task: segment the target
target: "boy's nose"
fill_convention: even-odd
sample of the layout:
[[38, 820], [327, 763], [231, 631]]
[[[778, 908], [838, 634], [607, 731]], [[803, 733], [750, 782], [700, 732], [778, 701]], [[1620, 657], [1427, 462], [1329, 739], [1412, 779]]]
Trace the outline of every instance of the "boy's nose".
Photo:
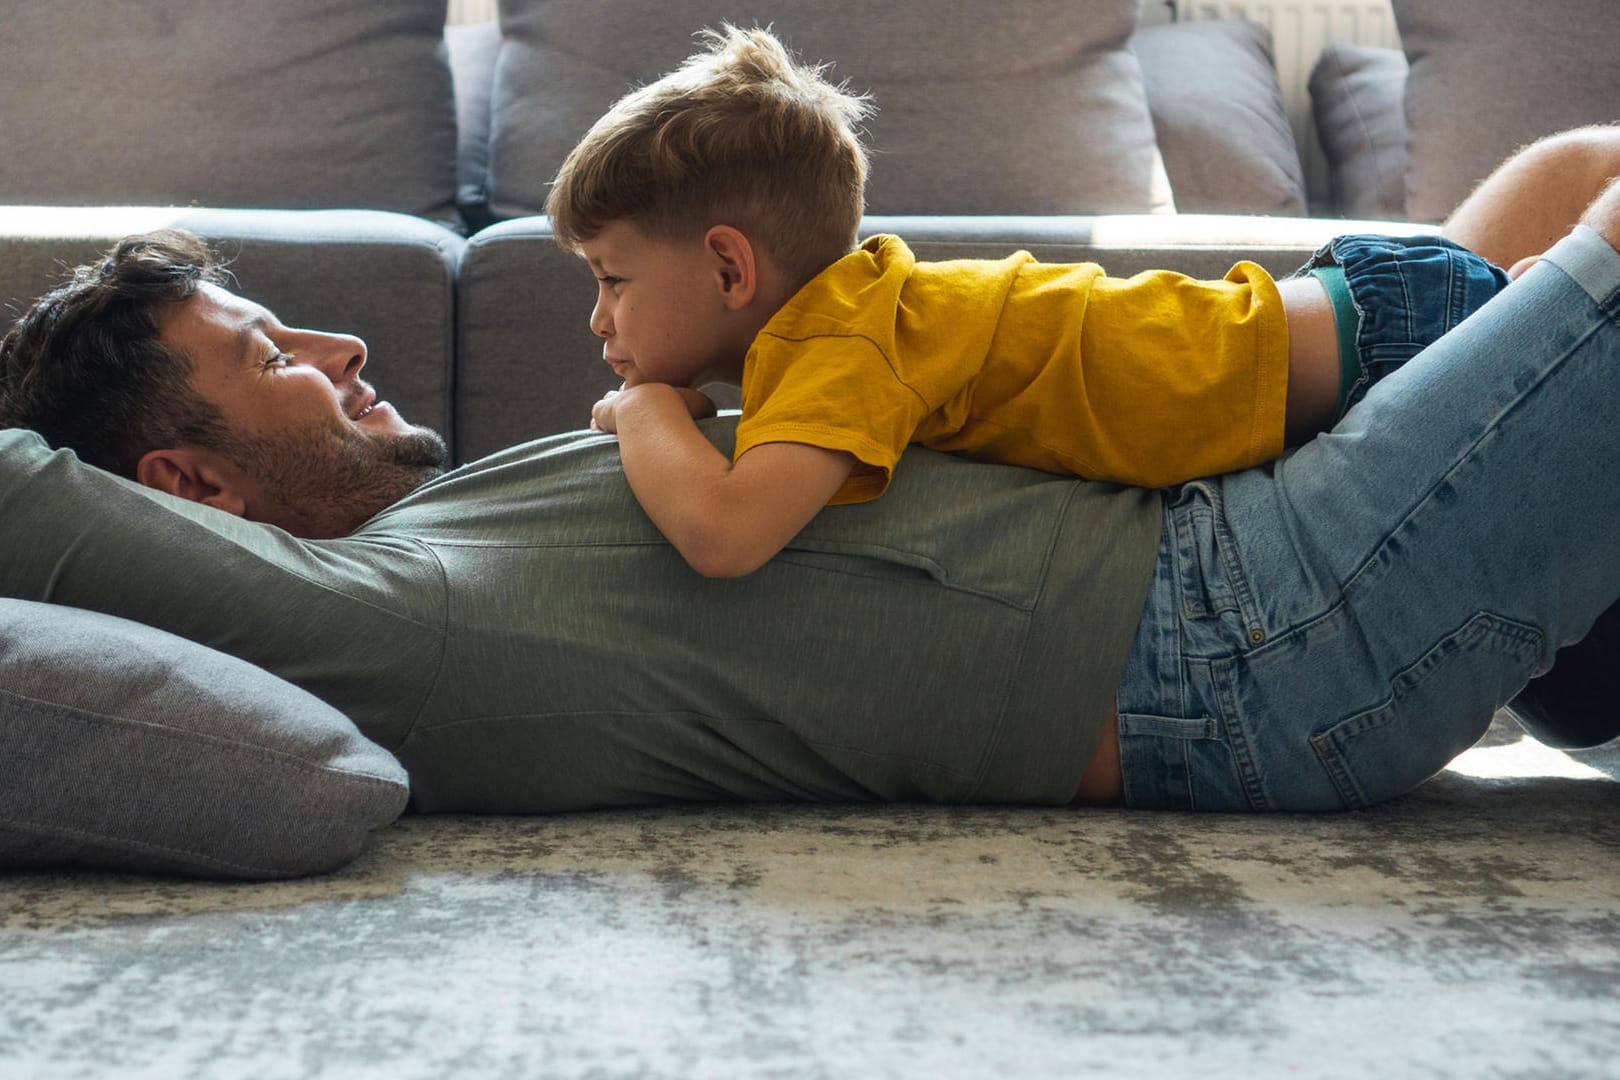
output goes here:
[[600, 337], [605, 338], [610, 337], [612, 330], [612, 320], [604, 306], [599, 302], [594, 306], [590, 320], [590, 327], [593, 333]]

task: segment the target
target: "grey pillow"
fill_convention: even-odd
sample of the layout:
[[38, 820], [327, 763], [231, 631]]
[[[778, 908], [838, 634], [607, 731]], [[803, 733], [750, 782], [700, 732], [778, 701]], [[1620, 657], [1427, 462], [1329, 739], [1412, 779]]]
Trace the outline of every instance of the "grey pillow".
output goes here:
[[147, 626], [92, 611], [0, 598], [0, 869], [62, 864], [147, 872], [258, 879], [296, 876], [332, 870], [356, 856], [371, 831], [390, 822], [403, 810], [408, 792], [404, 770], [389, 753], [365, 739], [345, 716], [306, 692], [246, 662]]
[[1616, 8], [1613, 0], [1469, 0], [1393, 0], [1397, 26], [1410, 66], [1405, 98], [1410, 158], [1406, 187], [1406, 209], [1412, 221], [1442, 221], [1480, 181], [1516, 149], [1540, 137], [1573, 127], [1620, 120], [1620, 66], [1615, 63]]
[[1302, 215], [1307, 211], [1303, 170], [1277, 76], [1271, 34], [1265, 27], [1246, 21], [1198, 20], [1143, 28], [1132, 41], [1142, 67], [1155, 130], [1178, 212]]
[[989, 9], [976, 0], [920, 4], [873, 4], [866, 0], [748, 0], [680, 0], [654, 5], [624, 0], [502, 0], [499, 13], [505, 38], [496, 71], [492, 120], [491, 173], [494, 211], [503, 218], [540, 212], [554, 171], [581, 135], [619, 96], [669, 71], [695, 49], [694, 32], [727, 21], [740, 26], [767, 25], [806, 60], [832, 63], [831, 78], [873, 93], [878, 111], [868, 126], [873, 159], [867, 204], [873, 213], [1039, 214], [1166, 211], [1172, 208], [1136, 58], [1127, 47], [1141, 0], [1035, 0]]
[[399, 211], [454, 221], [456, 129], [450, 72], [442, 54], [445, 0], [166, 0], [162, 3], [130, 3], [125, 0], [75, 0], [67, 3], [8, 4], [0, 37], [0, 125], [6, 148], [0, 159], [0, 204], [201, 204], [220, 207], [361, 208]]
[[1327, 163], [1331, 212], [1339, 216], [1364, 219], [1401, 220], [1405, 219], [1406, 127], [1403, 99], [1408, 64], [1400, 49], [1335, 42], [1325, 47], [1310, 75], [1309, 90], [1316, 130]]
[[457, 122], [457, 207], [471, 232], [490, 224], [488, 182], [491, 97], [495, 66], [501, 43], [500, 29], [496, 22], [446, 25], [444, 33], [455, 93]]

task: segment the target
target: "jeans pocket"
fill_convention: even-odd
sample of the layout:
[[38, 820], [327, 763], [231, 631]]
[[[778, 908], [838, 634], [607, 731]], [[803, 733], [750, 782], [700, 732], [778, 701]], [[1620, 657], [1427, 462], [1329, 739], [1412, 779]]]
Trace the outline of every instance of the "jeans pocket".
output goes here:
[[1174, 532], [1178, 585], [1184, 617], [1191, 620], [1228, 620], [1251, 645], [1266, 638], [1256, 613], [1249, 582], [1225, 522], [1219, 490], [1212, 484], [1196, 482], [1183, 485], [1169, 508]]
[[1497, 707], [1525, 680], [1538, 661], [1543, 635], [1535, 627], [1480, 612], [1390, 679], [1388, 696], [1374, 708], [1346, 718], [1310, 738], [1312, 747], [1347, 808], [1362, 808], [1396, 797], [1432, 776], [1481, 737]]

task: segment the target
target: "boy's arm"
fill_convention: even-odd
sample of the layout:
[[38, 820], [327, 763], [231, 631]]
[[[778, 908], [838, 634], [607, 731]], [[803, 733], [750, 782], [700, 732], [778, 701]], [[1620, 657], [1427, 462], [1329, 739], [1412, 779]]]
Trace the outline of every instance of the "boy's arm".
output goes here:
[[627, 388], [602, 400], [593, 411], [594, 426], [618, 433], [622, 463], [632, 490], [652, 521], [694, 569], [708, 577], [737, 577], [753, 572], [781, 550], [826, 504], [852, 472], [856, 459], [848, 453], [797, 443], [769, 443], [751, 448], [732, 463], [702, 435], [679, 388], [650, 383]]

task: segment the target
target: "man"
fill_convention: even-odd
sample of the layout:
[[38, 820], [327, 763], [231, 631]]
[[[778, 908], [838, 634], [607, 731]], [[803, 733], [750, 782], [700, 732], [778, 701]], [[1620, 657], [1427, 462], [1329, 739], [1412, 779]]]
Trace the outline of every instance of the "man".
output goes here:
[[[183, 235], [135, 237], [26, 315], [0, 349], [6, 412], [65, 442], [69, 427], [92, 427], [77, 439], [127, 480], [50, 452], [34, 433], [0, 433], [7, 558], [0, 562], [0, 592], [119, 612], [247, 658], [334, 703], [407, 765], [420, 808], [531, 811], [683, 799], [895, 799], [1067, 801], [1074, 793], [1122, 664], [1157, 526], [1156, 495], [1076, 491], [1039, 473], [980, 469], [944, 458], [922, 464], [908, 490], [918, 522], [896, 530], [884, 515], [830, 515], [756, 583], [712, 583], [692, 575], [634, 505], [610, 438], [564, 436], [504, 452], [437, 478], [437, 446], [394, 414], [364, 382], [365, 347], [353, 337], [284, 328], [268, 311], [217, 286], [205, 249]], [[162, 363], [179, 372], [155, 429], [182, 433], [153, 443], [110, 438], [127, 371], [146, 379]], [[119, 319], [119, 345], [139, 342], [140, 359], [79, 378], [74, 329], [126, 292], [150, 317]], [[1104, 545], [1049, 567], [1042, 554], [1093, 520], [1115, 520], [1133, 543], [1134, 573], [1114, 574]], [[1113, 643], [1070, 658], [1070, 644], [1090, 618], [1115, 626]], [[148, 304], [148, 279], [169, 283], [170, 299]]]
[[[183, 373], [158, 441], [90, 451], [134, 478], [118, 481], [20, 431], [0, 433], [0, 498], [11, 555], [0, 563], [0, 593], [94, 607], [155, 624], [252, 660], [331, 701], [408, 765], [419, 809], [531, 811], [684, 799], [906, 799], [1047, 802], [1124, 800], [1136, 806], [1312, 810], [1369, 804], [1409, 789], [1475, 740], [1497, 708], [1619, 596], [1620, 496], [1604, 480], [1620, 462], [1620, 440], [1606, 406], [1620, 385], [1620, 330], [1599, 306], [1620, 287], [1620, 191], [1611, 190], [1585, 214], [1591, 228], [1563, 243], [1528, 278], [1380, 388], [1337, 429], [1275, 465], [1170, 492], [1123, 491], [918, 453], [885, 501], [826, 512], [756, 577], [712, 582], [688, 573], [629, 498], [610, 439], [568, 435], [503, 452], [442, 477], [434, 439], [391, 413], [360, 378], [365, 348], [354, 338], [284, 328], [267, 311], [212, 284], [206, 260], [171, 236], [126, 242], [101, 273], [191, 283], [150, 310], [146, 349]], [[52, 431], [38, 403], [78, 318], [35, 311], [0, 346], [4, 417]]]

